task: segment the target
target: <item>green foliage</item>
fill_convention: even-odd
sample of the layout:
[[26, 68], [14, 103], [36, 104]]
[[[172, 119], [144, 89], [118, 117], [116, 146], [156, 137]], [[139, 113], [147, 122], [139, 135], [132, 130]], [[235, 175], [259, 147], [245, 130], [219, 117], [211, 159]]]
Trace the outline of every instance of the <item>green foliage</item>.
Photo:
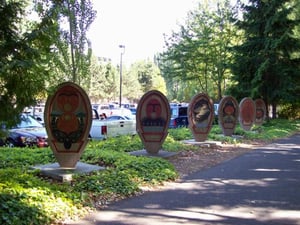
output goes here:
[[[52, 46], [55, 51], [48, 52], [47, 56], [51, 58], [50, 65], [53, 70], [51, 76], [53, 82], [55, 80], [59, 82], [67, 80], [71, 80], [86, 87], [89, 82], [91, 54], [91, 47], [86, 35], [89, 28], [96, 16], [96, 12], [93, 8], [90, 0], [84, 0], [80, 1], [74, 0], [69, 1], [39, 0], [35, 0], [35, 8], [40, 17], [45, 21], [46, 21], [53, 33], [50, 39]], [[56, 83], [49, 83], [50, 86], [58, 84]], [[54, 21], [52, 24], [48, 21]]]
[[265, 124], [261, 127], [254, 127], [251, 132], [246, 132], [245, 134], [245, 138], [252, 140], [260, 139], [261, 140], [273, 140], [279, 138], [286, 137], [295, 132], [295, 131], [299, 131], [300, 127], [300, 120], [291, 120], [279, 119], [275, 119], [264, 123]]
[[191, 133], [189, 129], [190, 128], [182, 128], [180, 129], [169, 129], [169, 136], [170, 136], [176, 141], [182, 140], [191, 139], [193, 138]]
[[57, 185], [44, 181], [37, 177], [35, 171], [31, 172], [17, 168], [9, 168], [5, 169], [1, 169], [0, 172], [0, 220], [1, 224], [15, 225], [16, 224], [49, 224], [54, 222], [63, 220], [65, 218], [71, 218], [75, 219], [85, 212], [80, 204], [78, 204], [80, 197], [79, 193], [73, 192], [72, 194], [69, 186], [63, 184]]
[[166, 85], [164, 79], [162, 79], [159, 68], [152, 62], [148, 60], [143, 60], [145, 61], [139, 61], [131, 65], [130, 69], [130, 73], [134, 74], [134, 77], [138, 80], [140, 89], [142, 90], [135, 90], [136, 91], [141, 91], [141, 93], [146, 93], [146, 92], [154, 89], [160, 91], [166, 95]]
[[150, 158], [131, 156], [127, 154], [118, 152], [111, 153], [113, 152], [103, 150], [99, 157], [103, 164], [110, 166], [111, 168], [104, 171], [97, 172], [90, 176], [78, 176], [75, 182], [75, 189], [79, 190], [83, 190], [94, 193], [106, 194], [110, 194], [114, 193], [120, 195], [130, 196], [139, 191], [139, 185], [147, 183], [148, 184], [155, 184], [160, 182], [177, 178], [177, 174], [174, 169], [173, 165], [166, 161], [158, 158]]
[[116, 163], [116, 169], [121, 171], [126, 172], [132, 176], [133, 176], [133, 179], [138, 180], [138, 181], [143, 183], [144, 182], [153, 183], [160, 182], [168, 180], [173, 180], [177, 177], [177, 173], [173, 170], [175, 170], [172, 164], [171, 164], [165, 160], [158, 158], [133, 157], [130, 157], [125, 160], [121, 160]]
[[139, 190], [138, 185], [126, 171], [122, 171], [113, 169], [107, 169], [107, 170], [94, 173], [88, 176], [77, 176], [74, 182], [75, 184], [75, 190], [82, 191], [96, 195], [105, 195], [114, 194], [126, 196], [129, 196], [135, 193]]
[[0, 169], [10, 168], [27, 168], [30, 166], [38, 164], [45, 164], [50, 162], [54, 162], [55, 160], [53, 153], [49, 148], [41, 149], [43, 148], [6, 148], [2, 147], [1, 149], [0, 147]]
[[230, 4], [230, 1], [217, 1], [215, 4], [216, 7], [212, 7], [205, 2], [199, 2], [198, 7], [188, 14], [186, 23], [180, 26], [179, 32], [173, 32], [171, 36], [165, 39], [166, 51], [161, 54], [159, 58], [159, 63], [162, 73], [168, 84], [168, 90], [170, 90], [168, 97], [173, 100], [186, 101], [186, 95], [189, 94], [188, 102], [193, 95], [199, 92], [209, 93], [212, 98], [216, 100], [220, 100], [223, 94], [229, 75], [229, 68], [228, 66], [231, 61], [231, 54], [228, 50], [236, 40], [236, 32], [232, 22], [231, 18], [235, 12]]
[[[87, 89], [86, 88], [87, 92], [91, 99], [91, 101], [97, 103], [97, 102], [101, 102], [102, 99], [108, 99], [109, 101], [117, 98], [119, 91], [119, 85], [117, 85], [119, 80], [119, 74], [117, 71], [116, 67], [115, 67], [110, 63], [103, 62], [99, 62], [99, 60], [97, 57], [93, 56], [91, 61], [90, 72], [90, 83]], [[125, 76], [124, 80], [127, 78]]]
[[27, 12], [26, 9], [28, 1], [23, 0], [18, 1], [1, 1], [0, 12], [0, 85], [0, 103], [1, 107], [0, 114], [0, 121], [5, 121], [10, 124], [14, 124], [18, 122], [17, 119], [20, 112], [27, 106], [34, 104], [38, 95], [44, 91], [45, 87], [45, 83], [44, 82], [47, 78], [48, 73], [47, 68], [47, 61], [41, 56], [43, 56], [42, 52], [45, 50], [49, 51], [50, 45], [45, 40], [42, 30], [37, 29], [36, 23], [29, 23], [26, 19]]
[[[0, 148], [0, 223], [9, 225], [20, 224], [43, 224], [60, 223], [67, 219], [74, 219], [86, 213], [90, 206], [95, 207], [94, 203], [104, 199], [108, 201], [133, 195], [139, 192], [141, 186], [159, 184], [165, 181], [177, 179], [178, 175], [173, 165], [164, 159], [153, 157], [139, 157], [128, 154], [129, 152], [144, 149], [138, 136], [122, 136], [114, 138], [110, 138], [104, 141], [91, 141], [81, 157], [80, 161], [106, 167], [105, 169], [86, 175], [75, 175], [72, 183], [61, 183], [40, 177], [38, 171], [29, 169], [33, 165], [55, 162], [52, 151], [48, 148], [41, 149], [21, 148]], [[214, 125], [209, 135], [209, 140], [221, 141], [228, 143], [233, 143], [254, 140], [270, 140], [286, 136], [300, 129], [300, 121], [278, 120], [270, 120], [259, 127], [255, 127], [250, 131], [244, 131], [238, 126], [233, 137], [226, 137], [221, 134], [220, 126]], [[182, 143], [182, 140], [191, 139], [192, 136], [188, 128], [171, 129], [163, 147], [167, 151], [175, 151], [192, 150], [197, 148]]]
[[276, 105], [281, 102], [294, 104], [295, 102], [299, 102], [299, 76], [299, 55], [300, 47], [299, 36], [295, 35], [294, 30], [299, 24], [299, 18], [292, 18], [291, 15], [295, 15], [295, 1], [285, 0], [270, 1], [250, 0], [248, 4], [242, 5], [242, 9], [244, 12], [244, 17], [236, 22], [239, 29], [244, 31], [244, 38], [243, 43], [234, 47], [234, 56], [235, 60], [232, 66], [233, 77], [232, 78], [234, 84], [231, 88], [230, 93], [238, 99], [248, 96], [254, 98], [263, 98], [267, 105], [273, 105], [273, 118], [276, 114]]
[[96, 149], [94, 148], [101, 149], [105, 149], [115, 151], [130, 152], [130, 151], [143, 148], [142, 143], [138, 135], [133, 136], [129, 135], [125, 135], [116, 137], [112, 138], [108, 138], [107, 140], [101, 142], [97, 141], [93, 141], [89, 143], [88, 148], [88, 149], [91, 148]]
[[278, 114], [279, 118], [286, 119], [291, 119], [295, 120], [296, 119], [300, 119], [300, 102], [296, 102], [292, 103], [288, 103], [281, 105], [280, 106], [280, 110], [279, 108]]

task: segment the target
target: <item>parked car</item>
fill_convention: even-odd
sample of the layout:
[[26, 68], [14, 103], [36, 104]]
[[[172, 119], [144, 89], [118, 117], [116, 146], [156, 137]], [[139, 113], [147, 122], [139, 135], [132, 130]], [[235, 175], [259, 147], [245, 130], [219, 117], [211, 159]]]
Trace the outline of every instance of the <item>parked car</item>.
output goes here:
[[136, 110], [138, 109], [131, 107], [133, 108], [129, 108], [130, 112], [131, 110], [132, 115], [136, 115]]
[[5, 141], [7, 146], [14, 147], [27, 147], [25, 146], [32, 147], [34, 146], [39, 147], [48, 147], [47, 136], [48, 138], [47, 133], [45, 127], [36, 120], [30, 115], [26, 114], [21, 114], [20, 119], [20, 123], [10, 129], [8, 129], [8, 136], [7, 136]]
[[96, 110], [94, 108], [93, 113], [93, 119], [91, 128], [90, 133], [90, 138], [93, 140], [101, 140], [105, 139], [109, 137], [112, 137], [120, 135], [135, 135], [136, 133], [136, 120], [131, 118], [131, 117], [123, 115], [113, 115], [109, 117], [105, 118], [99, 116]]
[[171, 114], [170, 122], [169, 124], [169, 128], [175, 128], [184, 127], [188, 127], [188, 117], [187, 113], [188, 109], [188, 104], [170, 104]]

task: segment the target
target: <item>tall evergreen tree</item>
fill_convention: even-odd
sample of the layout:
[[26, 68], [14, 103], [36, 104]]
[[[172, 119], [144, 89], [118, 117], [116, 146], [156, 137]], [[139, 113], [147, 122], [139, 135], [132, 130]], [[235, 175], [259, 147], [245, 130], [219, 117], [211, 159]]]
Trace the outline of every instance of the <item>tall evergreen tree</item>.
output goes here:
[[299, 78], [300, 74], [299, 65], [299, 55], [295, 53], [300, 52], [300, 40], [294, 35], [295, 27], [299, 24], [299, 20], [291, 17], [295, 6], [294, 1], [288, 0], [249, 0], [249, 4], [242, 4], [241, 7], [244, 14], [243, 19], [237, 20], [237, 26], [244, 31], [244, 39], [243, 43], [235, 48], [235, 61], [232, 67], [233, 77], [235, 84], [231, 89], [231, 94], [240, 99], [247, 96], [254, 98], [262, 97], [268, 105], [272, 105], [273, 119], [276, 115], [276, 106], [281, 102], [290, 102], [299, 101]]

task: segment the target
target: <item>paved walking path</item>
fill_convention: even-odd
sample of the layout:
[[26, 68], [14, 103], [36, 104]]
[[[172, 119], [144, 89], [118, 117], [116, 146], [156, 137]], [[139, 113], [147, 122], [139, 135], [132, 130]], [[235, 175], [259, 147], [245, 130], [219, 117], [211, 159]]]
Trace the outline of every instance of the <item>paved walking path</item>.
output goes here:
[[120, 201], [104, 209], [94, 213], [84, 219], [72, 224], [81, 225], [174, 225], [180, 224], [215, 225], [227, 225], [231, 224], [238, 225], [300, 225], [300, 132], [288, 138], [279, 140], [269, 145], [262, 147], [232, 160], [223, 163], [210, 169], [198, 172], [184, 178], [181, 182], [169, 184], [161, 190], [146, 193], [143, 195]]

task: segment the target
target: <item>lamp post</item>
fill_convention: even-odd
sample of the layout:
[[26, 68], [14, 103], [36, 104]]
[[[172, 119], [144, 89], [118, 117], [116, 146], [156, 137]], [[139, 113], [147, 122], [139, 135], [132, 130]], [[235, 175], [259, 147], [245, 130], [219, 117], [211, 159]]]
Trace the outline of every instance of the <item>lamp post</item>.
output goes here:
[[120, 50], [121, 48], [120, 61], [120, 91], [119, 102], [119, 106], [121, 109], [122, 101], [122, 57], [125, 52], [125, 45], [119, 45]]

